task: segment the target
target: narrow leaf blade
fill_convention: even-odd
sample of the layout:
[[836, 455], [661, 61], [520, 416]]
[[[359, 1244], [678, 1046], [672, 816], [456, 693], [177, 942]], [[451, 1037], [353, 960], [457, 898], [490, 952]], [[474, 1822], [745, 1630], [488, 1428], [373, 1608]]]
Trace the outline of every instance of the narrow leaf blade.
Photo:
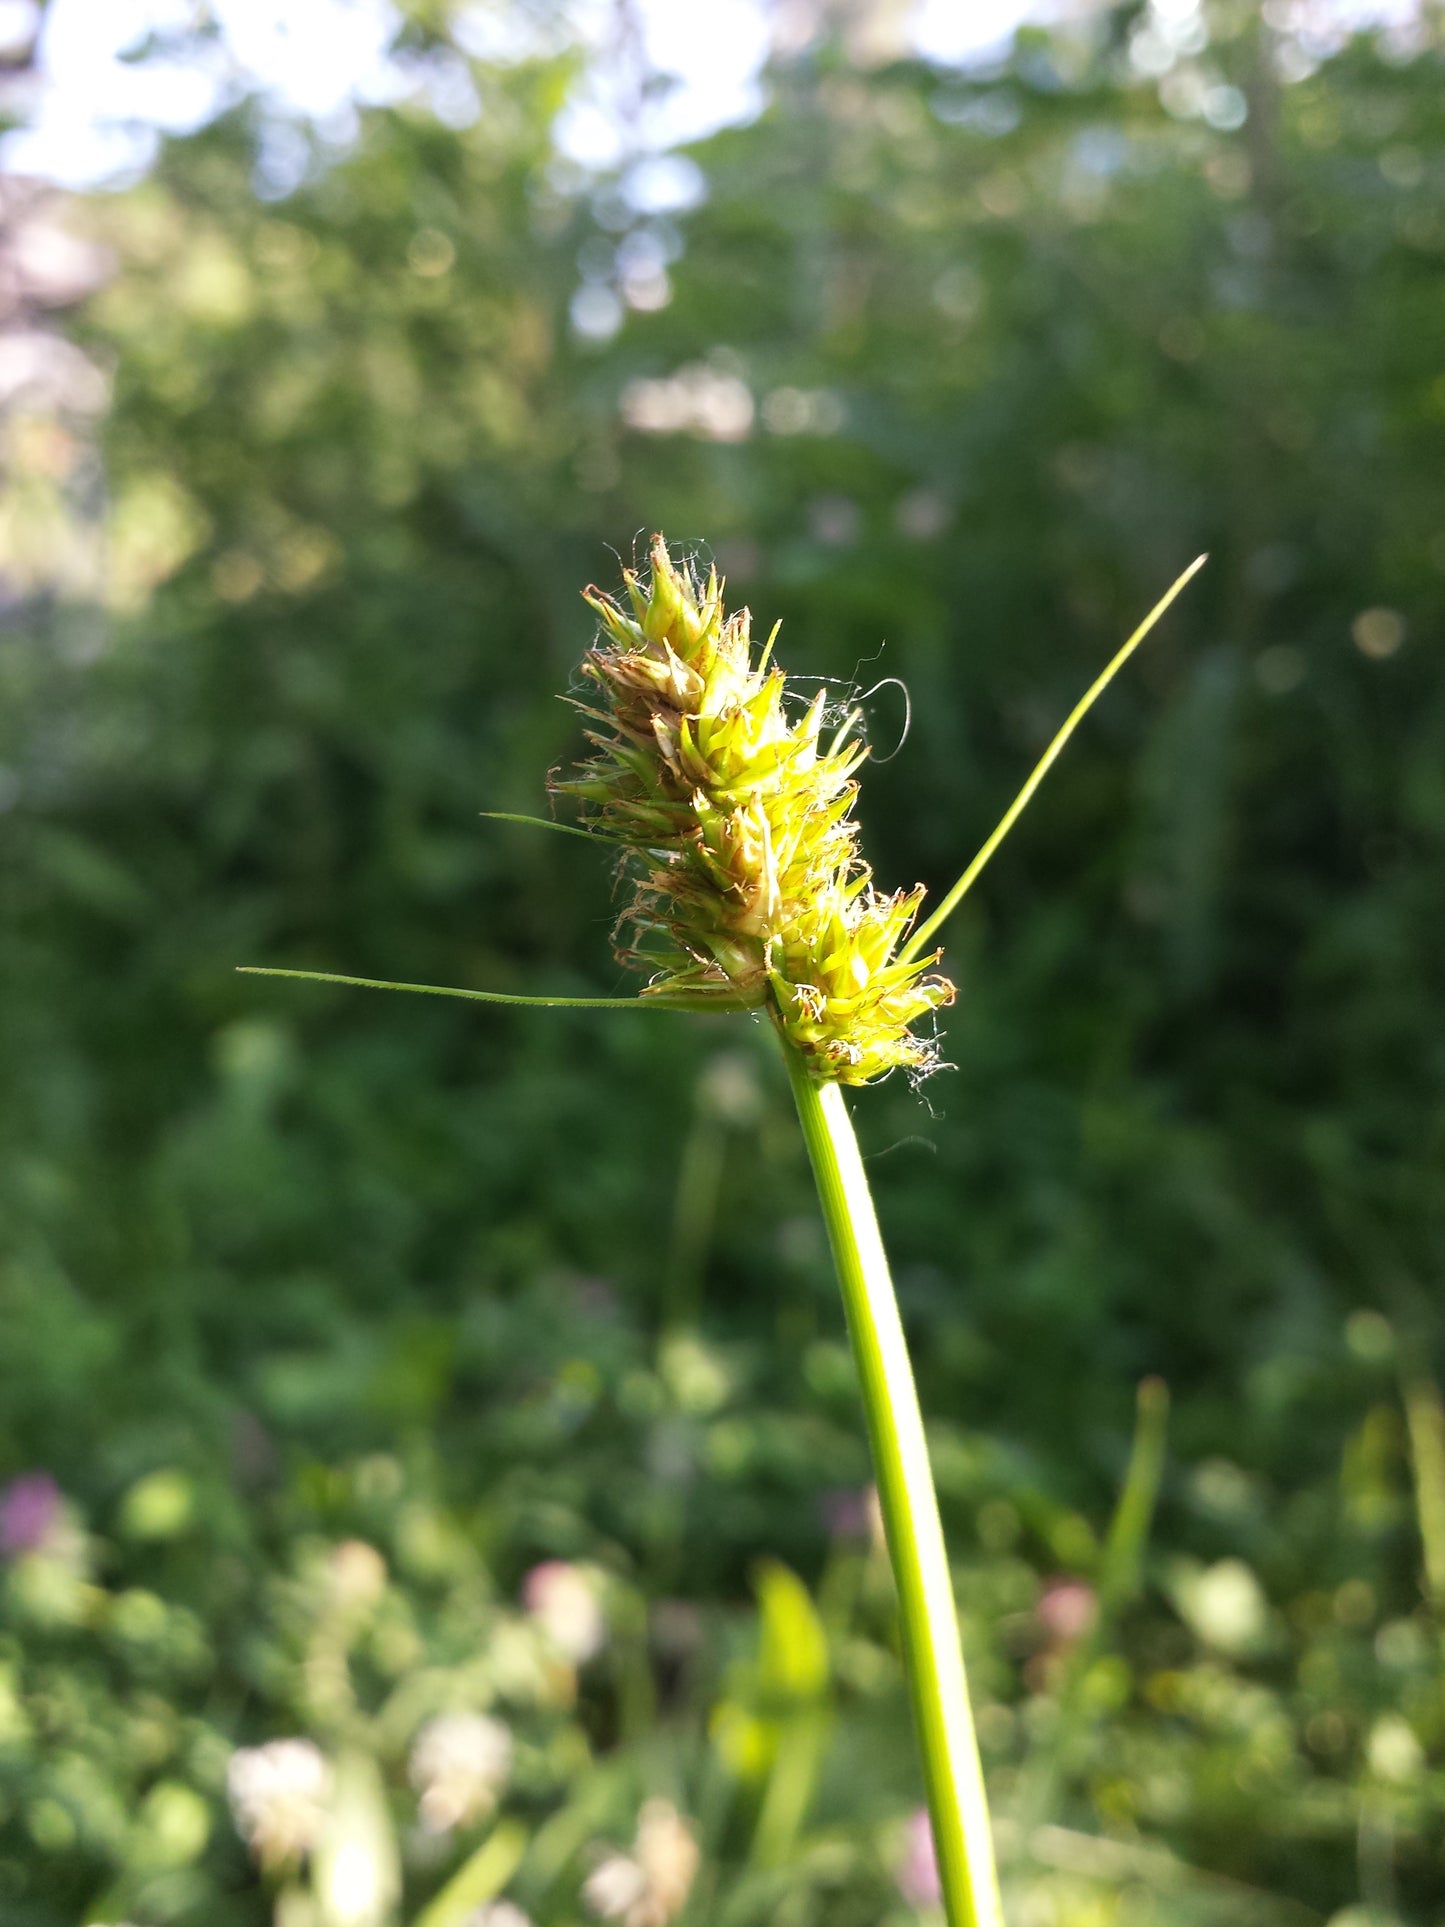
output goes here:
[[276, 967], [237, 966], [238, 973], [295, 980], [336, 984], [344, 986], [449, 997], [495, 1004], [556, 1008], [680, 1008], [661, 999], [635, 996], [616, 998], [590, 996], [528, 995], [369, 979], [335, 973]]
[[620, 840], [581, 827], [520, 813], [487, 810], [478, 813], [484, 819], [521, 824], [571, 836], [594, 843], [616, 845]]
[[1195, 574], [1201, 569], [1208, 557], [1202, 554], [1189, 565], [1133, 632], [1069, 714], [993, 832], [933, 914], [918, 928], [900, 954], [899, 962], [909, 961], [923, 950], [961, 902], [1029, 804], [1043, 780], [1081, 721]]

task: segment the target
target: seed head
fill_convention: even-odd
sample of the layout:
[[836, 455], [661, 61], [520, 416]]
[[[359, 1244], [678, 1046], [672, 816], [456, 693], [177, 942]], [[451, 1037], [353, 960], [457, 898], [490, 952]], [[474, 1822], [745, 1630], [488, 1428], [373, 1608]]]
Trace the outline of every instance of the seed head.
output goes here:
[[595, 752], [576, 775], [551, 787], [582, 802], [587, 827], [620, 846], [620, 875], [631, 894], [618, 925], [618, 958], [651, 974], [643, 996], [705, 1008], [765, 1008], [818, 1077], [863, 1085], [900, 1066], [916, 1079], [937, 1067], [937, 1043], [911, 1026], [955, 998], [951, 982], [929, 972], [940, 952], [900, 962], [896, 956], [922, 901], [923, 889], [881, 895], [858, 850], [855, 771], [867, 753], [849, 718], [828, 734], [823, 693], [800, 706], [789, 699], [784, 673], [770, 662], [772, 639], [754, 662], [748, 610], [725, 614], [716, 570], [701, 583], [690, 562], [674, 564], [660, 535], [653, 540], [648, 578], [624, 570], [625, 602], [591, 587], [584, 597], [600, 618], [599, 637], [582, 664], [597, 700], [578, 702]]

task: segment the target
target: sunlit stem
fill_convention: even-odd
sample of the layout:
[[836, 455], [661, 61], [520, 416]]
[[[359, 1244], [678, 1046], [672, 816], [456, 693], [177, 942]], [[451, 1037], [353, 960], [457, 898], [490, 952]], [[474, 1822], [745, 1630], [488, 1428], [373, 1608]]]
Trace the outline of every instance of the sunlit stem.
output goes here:
[[860, 1384], [890, 1558], [897, 1587], [906, 1666], [948, 1927], [1002, 1927], [1003, 1921], [983, 1778], [969, 1702], [953, 1592], [918, 1399], [889, 1268], [859, 1150], [840, 1085], [813, 1078], [800, 1054], [784, 1043], [789, 1073], [835, 1262]]
[[937, 909], [913, 934], [898, 959], [906, 962], [925, 949], [966, 895], [1029, 804], [1043, 780], [1085, 715], [1207, 559], [1203, 554], [1191, 563], [1133, 632], [1067, 717], [1002, 819]]

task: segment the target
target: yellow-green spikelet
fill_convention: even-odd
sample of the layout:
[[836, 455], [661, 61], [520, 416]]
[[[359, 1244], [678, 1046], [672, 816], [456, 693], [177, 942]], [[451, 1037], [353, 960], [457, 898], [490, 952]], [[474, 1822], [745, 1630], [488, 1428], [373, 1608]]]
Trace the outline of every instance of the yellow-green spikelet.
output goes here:
[[769, 662], [771, 643], [753, 663], [748, 610], [725, 615], [716, 571], [701, 584], [689, 564], [674, 565], [657, 535], [648, 578], [624, 571], [627, 607], [594, 588], [585, 593], [602, 626], [582, 670], [599, 688], [599, 704], [580, 703], [596, 753], [574, 777], [551, 786], [583, 802], [588, 826], [623, 846], [623, 867], [634, 892], [620, 922], [619, 957], [653, 973], [643, 994], [726, 1008], [766, 1007], [818, 1076], [862, 1085], [900, 1066], [917, 1078], [937, 1066], [936, 1042], [913, 1034], [912, 1025], [954, 999], [953, 984], [929, 972], [938, 952], [899, 964], [894, 957], [918, 910], [924, 890], [880, 896], [858, 851], [854, 771], [868, 752], [844, 727], [824, 742], [824, 696], [789, 715], [784, 673]]

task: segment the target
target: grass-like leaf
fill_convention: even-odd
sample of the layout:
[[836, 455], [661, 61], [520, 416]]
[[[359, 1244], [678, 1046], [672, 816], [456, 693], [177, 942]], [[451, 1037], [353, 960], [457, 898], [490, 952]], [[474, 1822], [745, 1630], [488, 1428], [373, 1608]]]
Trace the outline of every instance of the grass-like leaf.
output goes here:
[[1063, 723], [1000, 822], [932, 915], [916, 930], [900, 954], [899, 962], [906, 962], [921, 953], [958, 906], [1027, 807], [1048, 772], [1087, 713], [1208, 557], [1202, 554], [1187, 567], [1120, 648]]
[[375, 980], [335, 973], [276, 967], [237, 966], [239, 973], [306, 981], [338, 984], [344, 986], [449, 997], [495, 1004], [546, 1007], [690, 1009], [696, 1006], [655, 997], [630, 996], [620, 998], [506, 993], [453, 987]]
[[617, 844], [619, 840], [585, 828], [521, 813], [494, 811], [479, 811], [480, 816], [485, 819], [516, 823], [569, 835], [593, 843]]

